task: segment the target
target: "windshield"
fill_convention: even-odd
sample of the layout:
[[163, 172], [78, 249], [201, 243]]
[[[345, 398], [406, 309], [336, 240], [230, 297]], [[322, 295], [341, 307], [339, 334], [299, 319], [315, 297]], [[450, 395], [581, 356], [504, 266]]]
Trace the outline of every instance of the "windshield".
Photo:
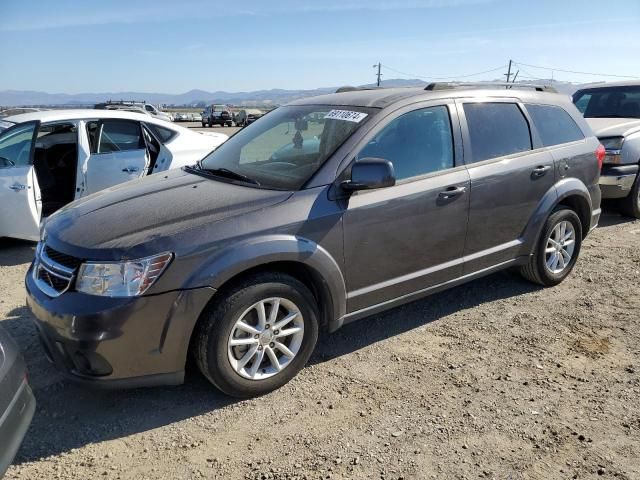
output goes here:
[[587, 118], [615, 117], [626, 118], [640, 118], [640, 86], [623, 86], [619, 87], [605, 87], [581, 90], [575, 93], [573, 99], [576, 106], [581, 113]]
[[15, 123], [9, 121], [1, 120], [0, 121], [0, 132], [1, 132], [15, 125]]
[[215, 174], [215, 170], [239, 174], [256, 185], [266, 188], [289, 190], [299, 190], [346, 139], [368, 120], [371, 109], [356, 107], [339, 107], [311, 105], [281, 107], [264, 116], [250, 126], [240, 131], [210, 154], [200, 163], [200, 167]]

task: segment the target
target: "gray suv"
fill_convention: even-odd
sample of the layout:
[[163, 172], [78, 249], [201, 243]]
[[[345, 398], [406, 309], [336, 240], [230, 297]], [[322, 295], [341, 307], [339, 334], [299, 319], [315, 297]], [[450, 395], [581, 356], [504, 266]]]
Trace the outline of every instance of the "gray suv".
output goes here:
[[[196, 165], [125, 184], [81, 200], [47, 218], [35, 259], [26, 276], [27, 300], [50, 358], [72, 378], [89, 383], [122, 387], [182, 383], [188, 355], [192, 355], [203, 374], [222, 391], [239, 398], [260, 395], [286, 384], [307, 363], [321, 330], [334, 331], [342, 325], [508, 267], [519, 267], [525, 277], [543, 286], [555, 286], [568, 275], [576, 263], [584, 237], [597, 225], [600, 213], [599, 170], [604, 150], [568, 97], [533, 89], [499, 89], [435, 84], [428, 87], [351, 91], [295, 101], [245, 128]], [[320, 116], [323, 123], [309, 121]]]

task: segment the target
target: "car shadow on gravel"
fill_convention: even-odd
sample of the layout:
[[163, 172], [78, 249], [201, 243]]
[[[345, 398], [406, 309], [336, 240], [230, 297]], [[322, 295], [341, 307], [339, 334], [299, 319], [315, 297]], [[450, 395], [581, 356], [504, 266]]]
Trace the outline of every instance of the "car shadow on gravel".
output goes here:
[[410, 330], [423, 326], [459, 311], [468, 309], [492, 301], [519, 296], [543, 288], [527, 281], [514, 272], [506, 270], [427, 297], [374, 316], [368, 317], [346, 325], [335, 333], [322, 337], [310, 362], [313, 364], [322, 363], [353, 352], [370, 345], [404, 333]]
[[603, 211], [597, 228], [606, 228], [635, 221], [634, 218], [624, 216], [619, 213], [615, 208], [615, 207], [609, 204], [603, 205]]
[[0, 238], [0, 267], [20, 265], [26, 263], [31, 262], [35, 254], [35, 247], [37, 243], [7, 238]]

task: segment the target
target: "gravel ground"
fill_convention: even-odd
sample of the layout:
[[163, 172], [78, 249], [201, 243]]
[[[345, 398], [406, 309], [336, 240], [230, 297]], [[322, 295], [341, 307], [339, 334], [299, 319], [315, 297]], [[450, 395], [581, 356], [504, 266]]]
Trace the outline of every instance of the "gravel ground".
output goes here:
[[34, 421], [14, 464], [7, 473], [7, 479], [320, 479], [412, 479], [499, 479], [640, 478], [640, 273], [640, 224], [609, 213], [583, 246], [582, 256], [571, 277], [557, 288], [541, 290], [509, 272], [497, 274], [345, 327], [335, 334], [322, 339], [311, 362], [288, 386], [261, 398], [240, 402], [224, 397], [193, 371], [181, 387], [112, 392], [87, 390], [64, 382], [46, 361], [24, 303], [22, 280], [34, 250], [32, 244], [0, 239], [0, 319], [24, 350], [38, 403]]

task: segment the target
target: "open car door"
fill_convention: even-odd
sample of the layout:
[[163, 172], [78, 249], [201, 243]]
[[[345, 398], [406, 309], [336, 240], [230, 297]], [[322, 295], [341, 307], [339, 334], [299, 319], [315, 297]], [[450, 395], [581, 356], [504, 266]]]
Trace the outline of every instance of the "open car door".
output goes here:
[[90, 194], [145, 175], [149, 166], [149, 157], [140, 122], [131, 120], [117, 119], [107, 119], [87, 123], [87, 130], [91, 151], [85, 170], [86, 186], [84, 194]]
[[4, 236], [35, 241], [39, 240], [40, 206], [40, 194], [38, 188], [33, 165], [33, 158], [34, 146], [40, 121], [22, 123], [3, 131], [0, 135], [0, 237]]

